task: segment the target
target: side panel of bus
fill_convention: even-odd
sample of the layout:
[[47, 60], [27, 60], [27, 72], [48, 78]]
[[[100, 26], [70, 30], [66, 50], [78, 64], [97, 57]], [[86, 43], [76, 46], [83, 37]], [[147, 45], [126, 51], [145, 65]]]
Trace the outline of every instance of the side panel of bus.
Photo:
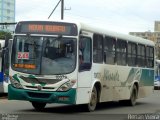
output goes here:
[[93, 77], [94, 79], [98, 79], [101, 81], [102, 87], [101, 91], [100, 102], [113, 101], [129, 99], [131, 95], [133, 85], [136, 83], [137, 83], [138, 87], [138, 97], [141, 98], [146, 96], [152, 93], [153, 91], [153, 87], [154, 71], [151, 69], [134, 68], [132, 67], [121, 66], [113, 65], [115, 66], [109, 65], [104, 65], [94, 64], [93, 66], [93, 70], [94, 72]]

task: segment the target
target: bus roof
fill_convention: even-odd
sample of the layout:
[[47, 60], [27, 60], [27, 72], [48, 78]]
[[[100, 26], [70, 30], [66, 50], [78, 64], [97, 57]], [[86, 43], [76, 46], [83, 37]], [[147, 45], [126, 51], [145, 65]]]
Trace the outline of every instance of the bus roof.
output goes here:
[[120, 33], [111, 31], [103, 28], [101, 27], [95, 27], [95, 24], [94, 26], [85, 24], [86, 23], [80, 23], [81, 27], [81, 30], [85, 30], [91, 32], [99, 34], [103, 34], [107, 36], [114, 37], [125, 40], [138, 43], [147, 45], [152, 46], [154, 46], [155, 45], [153, 41], [139, 37], [134, 36]]
[[[96, 34], [101, 34], [112, 37], [116, 37], [116, 38], [129, 41], [138, 43], [147, 45], [152, 46], [156, 45], [155, 44], [153, 41], [139, 37], [134, 36], [120, 33], [112, 31], [109, 30], [98, 25], [96, 27], [95, 22], [93, 25], [82, 22], [71, 20], [73, 21], [69, 20], [71, 21], [61, 20], [44, 20], [42, 21], [47, 21], [60, 22], [73, 23], [77, 25], [79, 30], [84, 30], [89, 32], [98, 33]], [[22, 22], [26, 22], [24, 21], [19, 21]], [[35, 21], [34, 19], [33, 21]]]

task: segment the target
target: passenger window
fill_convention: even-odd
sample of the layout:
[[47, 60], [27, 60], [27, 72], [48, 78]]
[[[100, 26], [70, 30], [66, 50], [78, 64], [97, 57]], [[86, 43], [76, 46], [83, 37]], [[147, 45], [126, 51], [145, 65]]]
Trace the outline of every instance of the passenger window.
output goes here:
[[112, 37], [107, 37], [109, 36], [105, 37], [104, 44], [104, 62], [107, 64], [115, 64], [115, 51], [116, 39]]
[[101, 35], [94, 34], [93, 39], [93, 62], [98, 63], [103, 63], [103, 36]]
[[147, 46], [146, 49], [146, 65], [149, 69], [150, 68], [154, 67], [154, 48]]
[[145, 62], [146, 64], [145, 59], [145, 46], [144, 45], [140, 45], [139, 43], [138, 47], [137, 58], [137, 62], [138, 66], [143, 67], [145, 67]]
[[117, 50], [116, 48], [117, 53], [116, 58], [118, 66], [119, 65], [126, 65], [127, 61], [126, 63], [126, 55], [127, 45], [126, 41], [121, 40], [117, 40]]
[[127, 59], [129, 67], [130, 66], [136, 66], [136, 55], [137, 51], [136, 53], [137, 49], [137, 45], [135, 43], [129, 42], [128, 43], [128, 59]]

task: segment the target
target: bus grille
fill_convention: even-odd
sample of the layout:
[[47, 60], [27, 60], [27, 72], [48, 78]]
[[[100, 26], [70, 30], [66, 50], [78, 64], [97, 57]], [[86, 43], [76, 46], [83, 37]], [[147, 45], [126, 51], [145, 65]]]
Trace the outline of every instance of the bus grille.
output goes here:
[[[56, 88], [54, 87], [42, 87], [42, 90], [54, 90]], [[37, 86], [24, 86], [30, 89], [34, 89], [37, 90], [38, 89]]]
[[24, 80], [24, 81], [28, 83], [41, 84], [54, 84], [62, 80], [60, 79], [44, 79], [34, 78], [30, 78], [22, 76], [19, 77]]

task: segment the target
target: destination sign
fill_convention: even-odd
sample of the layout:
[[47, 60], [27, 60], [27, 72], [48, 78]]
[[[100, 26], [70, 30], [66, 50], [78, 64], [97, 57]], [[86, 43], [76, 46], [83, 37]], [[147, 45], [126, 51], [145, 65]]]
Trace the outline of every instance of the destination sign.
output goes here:
[[26, 33], [33, 34], [41, 34], [56, 35], [63, 35], [76, 36], [78, 33], [76, 24], [69, 23], [59, 22], [42, 21], [41, 21], [26, 21], [22, 22], [19, 22], [17, 26], [16, 27], [15, 33], [18, 34], [18, 33], [21, 34], [28, 34]]

